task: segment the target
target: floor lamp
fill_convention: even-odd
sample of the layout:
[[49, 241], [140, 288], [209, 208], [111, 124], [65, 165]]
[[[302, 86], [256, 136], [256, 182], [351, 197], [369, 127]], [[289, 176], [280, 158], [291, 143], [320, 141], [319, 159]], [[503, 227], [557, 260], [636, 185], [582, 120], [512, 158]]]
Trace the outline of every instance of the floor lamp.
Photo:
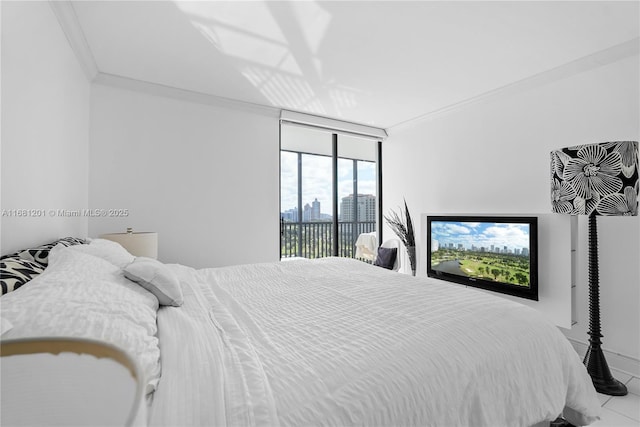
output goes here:
[[588, 258], [589, 280], [589, 346], [584, 361], [585, 365], [597, 391], [604, 394], [618, 396], [627, 394], [626, 386], [612, 376], [601, 348], [602, 340], [600, 317], [599, 275], [597, 236], [597, 216], [638, 216], [639, 177], [638, 172], [638, 141], [615, 141], [568, 147], [551, 152], [551, 195], [553, 212], [572, 215], [587, 215], [589, 219], [589, 241]]

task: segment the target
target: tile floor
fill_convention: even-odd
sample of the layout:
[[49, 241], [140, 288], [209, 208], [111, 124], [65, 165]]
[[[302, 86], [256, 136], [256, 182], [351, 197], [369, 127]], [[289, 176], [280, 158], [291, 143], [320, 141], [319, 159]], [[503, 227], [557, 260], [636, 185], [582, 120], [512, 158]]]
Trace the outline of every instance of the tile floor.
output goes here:
[[610, 396], [599, 393], [599, 397], [602, 404], [602, 413], [601, 420], [590, 425], [593, 427], [640, 427], [640, 379], [620, 372], [613, 369], [611, 369], [613, 376], [626, 385], [629, 393], [625, 396]]

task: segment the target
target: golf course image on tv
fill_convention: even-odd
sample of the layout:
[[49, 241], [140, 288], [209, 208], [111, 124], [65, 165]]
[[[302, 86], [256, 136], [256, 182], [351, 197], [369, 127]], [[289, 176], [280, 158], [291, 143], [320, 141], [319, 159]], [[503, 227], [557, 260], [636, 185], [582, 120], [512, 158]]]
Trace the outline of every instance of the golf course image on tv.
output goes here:
[[429, 276], [532, 299], [537, 299], [537, 217], [479, 217], [449, 216], [447, 217], [428, 217], [428, 272]]

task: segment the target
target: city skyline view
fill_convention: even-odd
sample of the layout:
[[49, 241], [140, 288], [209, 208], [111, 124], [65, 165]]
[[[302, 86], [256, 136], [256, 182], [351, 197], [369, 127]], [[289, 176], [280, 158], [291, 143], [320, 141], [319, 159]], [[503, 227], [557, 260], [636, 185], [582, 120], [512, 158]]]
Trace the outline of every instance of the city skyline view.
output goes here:
[[[303, 154], [302, 159], [302, 203], [303, 209], [306, 204], [312, 205], [316, 199], [320, 204], [321, 215], [331, 219], [333, 213], [331, 158], [326, 156]], [[297, 153], [282, 151], [281, 156], [281, 213], [298, 208], [298, 162]], [[357, 191], [358, 195], [376, 195], [376, 170], [374, 162], [358, 161], [357, 179], [358, 177]], [[340, 214], [340, 202], [342, 198], [353, 194], [353, 159], [338, 159], [338, 201]]]
[[[353, 221], [356, 214], [358, 222], [375, 222], [377, 206], [376, 201], [376, 196], [371, 194], [357, 194], [357, 203], [354, 203], [355, 198], [353, 194], [340, 198], [338, 217], [339, 221]], [[302, 208], [302, 222], [317, 221], [331, 221], [334, 215], [321, 212], [321, 204], [316, 198], [311, 204], [305, 203]], [[298, 212], [298, 207], [293, 208], [281, 211], [281, 218], [286, 221], [290, 221], [297, 222], [299, 217]]]
[[509, 251], [518, 252], [529, 251], [529, 227], [527, 224], [511, 223], [507, 224], [495, 223], [435, 221], [432, 224], [431, 234], [432, 240], [436, 240], [436, 246], [443, 247], [453, 244], [456, 249], [461, 245], [466, 250], [485, 248], [486, 252], [494, 248], [499, 248], [502, 252], [506, 246]]

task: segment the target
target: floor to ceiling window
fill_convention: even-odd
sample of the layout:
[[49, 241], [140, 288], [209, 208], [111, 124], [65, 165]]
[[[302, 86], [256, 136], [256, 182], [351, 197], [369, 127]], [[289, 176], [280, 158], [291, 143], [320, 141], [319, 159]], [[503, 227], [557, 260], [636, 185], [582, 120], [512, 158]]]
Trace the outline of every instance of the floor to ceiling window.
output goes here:
[[375, 233], [378, 228], [379, 218], [379, 142], [374, 139], [334, 132], [329, 130], [282, 123], [281, 130], [281, 258], [294, 257], [317, 258], [331, 256], [354, 257], [356, 240], [361, 233]]

